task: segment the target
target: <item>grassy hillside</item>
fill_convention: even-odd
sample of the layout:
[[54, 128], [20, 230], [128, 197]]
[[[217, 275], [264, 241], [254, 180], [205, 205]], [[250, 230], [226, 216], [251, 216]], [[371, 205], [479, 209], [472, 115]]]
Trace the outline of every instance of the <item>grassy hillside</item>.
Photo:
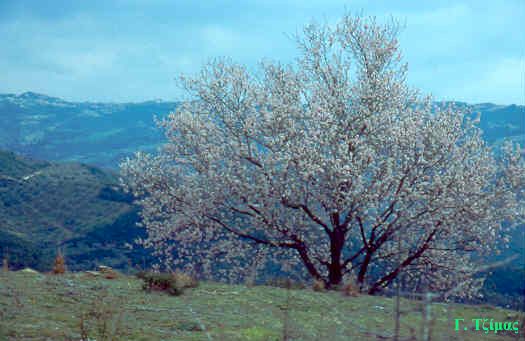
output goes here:
[[[196, 289], [189, 289], [181, 296], [169, 296], [161, 292], [145, 293], [141, 288], [141, 281], [131, 277], [109, 280], [80, 273], [75, 273], [59, 276], [10, 272], [0, 274], [0, 339], [5, 340], [79, 340], [83, 330], [85, 339], [102, 340], [101, 333], [114, 337], [106, 340], [174, 340], [181, 341], [212, 340], [216, 341], [323, 340], [365, 340], [384, 339], [394, 334], [394, 300], [390, 298], [369, 296], [347, 297], [338, 292], [320, 293], [308, 289], [290, 290], [265, 286], [251, 287], [210, 283], [201, 283]], [[401, 335], [420, 341], [426, 325], [432, 340], [516, 340], [524, 337], [522, 322], [519, 327], [521, 335], [512, 332], [485, 333], [481, 326], [476, 330], [472, 319], [485, 318], [500, 322], [523, 321], [523, 316], [514, 311], [485, 306], [473, 306], [454, 304], [431, 304], [427, 310], [423, 308], [422, 302], [402, 299]], [[454, 331], [456, 318], [463, 318], [469, 330]]]
[[134, 225], [138, 218], [136, 208], [130, 204], [131, 199], [119, 192], [115, 175], [90, 166], [75, 163], [59, 164], [30, 160], [8, 152], [0, 151], [0, 254], [7, 254], [11, 265], [16, 267], [29, 266], [44, 270], [49, 268], [55, 253], [59, 248], [65, 252], [73, 269], [91, 267], [96, 263], [105, 263], [116, 266], [126, 265], [128, 256], [135, 259], [139, 256], [124, 249], [124, 243], [132, 241], [141, 231]]

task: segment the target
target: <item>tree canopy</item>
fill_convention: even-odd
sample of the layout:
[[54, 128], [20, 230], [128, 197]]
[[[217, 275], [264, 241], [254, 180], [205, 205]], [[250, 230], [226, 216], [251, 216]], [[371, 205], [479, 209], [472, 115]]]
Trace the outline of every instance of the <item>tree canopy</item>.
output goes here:
[[405, 274], [404, 281], [413, 289], [445, 290], [458, 281], [471, 282], [474, 270], [472, 255], [493, 250], [494, 241], [501, 236], [503, 222], [516, 222], [523, 217], [524, 166], [519, 146], [507, 144], [500, 158], [485, 143], [472, 115], [450, 106], [439, 106], [406, 85], [407, 66], [402, 62], [398, 39], [399, 25], [394, 21], [382, 25], [374, 19], [345, 15], [336, 26], [309, 24], [297, 39], [300, 57], [293, 63], [263, 62], [256, 73], [227, 59], [216, 59], [206, 64], [197, 76], [181, 78], [182, 85], [193, 98], [158, 123], [164, 129], [167, 142], [157, 155], [139, 153], [121, 165], [123, 179], [142, 207], [143, 224], [149, 233], [142, 245], [154, 248], [168, 266], [200, 262], [206, 269], [214, 260], [230, 264], [227, 273], [249, 262], [245, 257], [253, 247], [266, 249], [269, 256], [285, 253], [288, 261], [302, 264], [309, 275], [331, 287], [336, 287], [348, 277], [353, 277], [363, 290], [373, 294], [388, 286], [401, 273]]

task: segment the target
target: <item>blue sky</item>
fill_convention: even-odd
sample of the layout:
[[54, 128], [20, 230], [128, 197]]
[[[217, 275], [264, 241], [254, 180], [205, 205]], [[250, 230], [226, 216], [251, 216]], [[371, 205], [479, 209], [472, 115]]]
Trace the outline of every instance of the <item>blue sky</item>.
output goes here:
[[407, 24], [400, 37], [404, 57], [409, 65], [408, 81], [412, 85], [434, 96], [436, 100], [459, 100], [473, 103], [490, 102], [501, 104], [525, 104], [525, 0], [451, 1], [334, 1], [327, 0], [197, 1], [130, 0], [126, 1], [48, 1], [0, 0], [0, 93], [16, 93], [34, 91], [70, 100], [91, 101], [138, 101], [152, 99], [177, 100], [183, 96], [174, 79], [178, 74], [196, 72], [210, 57], [225, 56], [254, 67], [262, 58], [290, 62], [298, 52], [289, 37], [313, 19], [334, 24], [345, 10], [377, 16], [381, 20], [391, 15]]

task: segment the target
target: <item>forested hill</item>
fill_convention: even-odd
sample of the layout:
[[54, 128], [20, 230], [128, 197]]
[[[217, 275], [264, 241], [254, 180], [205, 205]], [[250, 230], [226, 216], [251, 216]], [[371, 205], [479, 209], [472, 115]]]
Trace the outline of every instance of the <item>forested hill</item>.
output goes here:
[[43, 270], [50, 270], [56, 251], [61, 249], [66, 255], [70, 269], [83, 269], [95, 267], [96, 263], [110, 265], [122, 268], [128, 265], [128, 258], [135, 264], [142, 264], [143, 250], [131, 251], [124, 246], [126, 242], [130, 243], [143, 232], [135, 224], [138, 219], [136, 208], [131, 205], [131, 198], [119, 190], [116, 176], [92, 166], [78, 163], [56, 163], [35, 161], [18, 156], [11, 152], [0, 151], [0, 252], [3, 256], [7, 255], [11, 266], [17, 268], [28, 266]]
[[138, 150], [154, 151], [161, 141], [162, 135], [156, 127], [153, 119], [154, 115], [163, 116], [174, 110], [177, 104], [173, 102], [151, 101], [139, 103], [105, 103], [71, 102], [56, 98], [30, 92], [19, 95], [0, 94], [0, 148], [17, 152], [34, 158], [57, 161], [70, 161], [81, 162], [114, 169], [123, 157], [129, 155]]
[[[136, 103], [105, 103], [71, 102], [56, 98], [30, 92], [18, 95], [0, 93], [0, 147], [39, 159], [58, 161], [76, 161], [115, 169], [122, 158], [138, 150], [154, 151], [163, 141], [162, 133], [156, 128], [153, 119], [154, 114], [161, 117], [176, 109], [177, 102], [151, 101]], [[498, 105], [486, 103], [471, 105], [472, 110], [481, 112], [481, 127], [488, 142], [497, 143], [504, 138], [525, 141], [525, 107], [514, 105]], [[462, 107], [468, 104], [456, 102]]]

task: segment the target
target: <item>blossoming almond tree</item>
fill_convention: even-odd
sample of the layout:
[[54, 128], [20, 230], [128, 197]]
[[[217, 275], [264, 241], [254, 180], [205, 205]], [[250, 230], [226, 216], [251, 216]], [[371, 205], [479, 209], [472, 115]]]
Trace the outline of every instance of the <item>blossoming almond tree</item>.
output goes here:
[[402, 64], [397, 38], [399, 26], [394, 22], [381, 26], [375, 20], [345, 15], [335, 28], [311, 23], [297, 39], [301, 57], [293, 65], [263, 62], [258, 73], [250, 74], [245, 67], [223, 59], [212, 61], [195, 77], [181, 77], [183, 86], [195, 100], [181, 105], [159, 124], [165, 131], [167, 142], [158, 155], [139, 154], [120, 165], [125, 185], [137, 196], [148, 237], [141, 243], [154, 249], [169, 266], [199, 262], [208, 267], [212, 261], [230, 264], [220, 269], [234, 273], [243, 264], [250, 264], [246, 258], [252, 247], [264, 247], [270, 255], [284, 253], [301, 264], [310, 276], [334, 289], [351, 273], [364, 291], [373, 294], [386, 287], [402, 272], [410, 286], [444, 291], [457, 281], [471, 281], [473, 272], [471, 254], [489, 251], [500, 234], [502, 221], [517, 221], [524, 215], [520, 203], [524, 187], [523, 160], [518, 146], [507, 145], [501, 159], [483, 142], [480, 131], [466, 113], [447, 107], [437, 107], [406, 85], [406, 65]]

